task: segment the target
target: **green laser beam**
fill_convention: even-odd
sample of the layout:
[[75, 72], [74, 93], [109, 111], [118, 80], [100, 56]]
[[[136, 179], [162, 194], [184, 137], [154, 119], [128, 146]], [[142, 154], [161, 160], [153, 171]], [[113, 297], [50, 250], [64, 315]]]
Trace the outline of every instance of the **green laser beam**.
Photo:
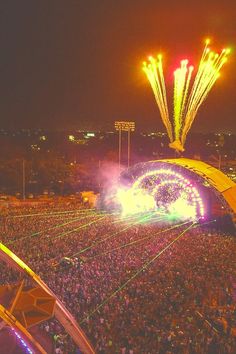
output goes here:
[[106, 217], [108, 216], [106, 215], [101, 216], [103, 217], [98, 218], [95, 220], [93, 220], [93, 221], [86, 224], [84, 224], [79, 227], [65, 232], [61, 234], [56, 237], [53, 238], [53, 240], [57, 239], [69, 234], [79, 230], [87, 227], [105, 218]]
[[119, 292], [122, 290], [134, 279], [143, 271], [144, 271], [158, 258], [170, 247], [177, 241], [193, 226], [195, 222], [192, 223], [192, 224], [183, 231], [172, 241], [152, 258], [152, 259], [147, 262], [137, 271], [124, 283], [119, 287], [109, 296], [100, 304], [89, 314], [79, 323], [82, 324], [88, 319], [92, 316], [111, 299]]
[[[111, 234], [109, 233], [108, 232], [108, 236], [97, 242], [93, 243], [89, 246], [88, 246], [76, 253], [70, 256], [71, 257], [73, 257], [85, 252], [90, 249], [97, 246], [98, 245], [113, 237], [134, 226], [139, 224], [140, 222], [139, 220], [138, 222], [132, 223], [132, 224], [127, 226], [124, 228], [123, 229]], [[143, 219], [145, 222], [145, 219], [149, 218], [149, 216], [145, 216]]]
[[122, 222], [126, 222], [130, 220], [131, 220], [131, 221], [136, 219], [139, 218], [140, 218], [140, 214], [136, 215], [135, 215], [124, 217], [120, 217], [119, 219], [112, 222], [113, 224]]
[[51, 214], [45, 215], [37, 215], [41, 218], [39, 219], [50, 218], [57, 218], [59, 219], [64, 217], [65, 218], [71, 218], [69, 219], [75, 218], [81, 215], [89, 215], [96, 214], [96, 212], [91, 212], [87, 213], [85, 212], [81, 212], [81, 213], [67, 214], [68, 215], [64, 214], [55, 214], [49, 215]]
[[83, 220], [89, 217], [95, 217], [96, 214], [92, 214], [94, 215], [87, 215], [81, 218], [81, 217], [65, 222], [67, 223], [58, 224], [54, 226], [44, 230], [36, 232], [32, 234], [21, 238], [13, 241], [10, 241], [9, 244], [10, 244], [33, 237], [52, 230], [63, 227], [64, 226], [68, 225], [77, 221]]
[[74, 210], [58, 212], [44, 213], [36, 213], [32, 214], [16, 215], [8, 216], [8, 218], [21, 218], [25, 217], [40, 216], [48, 216], [57, 215], [73, 213], [83, 213], [93, 211], [96, 209], [74, 209]]
[[134, 241], [124, 244], [120, 246], [107, 251], [92, 257], [89, 257], [87, 261], [89, 261], [93, 259], [110, 253], [117, 250], [128, 247], [147, 239], [153, 238], [158, 235], [161, 234], [162, 234], [173, 229], [178, 228], [190, 222], [188, 221], [177, 225], [175, 225], [173, 226], [158, 232], [153, 235], [149, 235]]
[[[217, 221], [215, 220], [210, 220], [212, 221], [207, 221], [203, 223], [199, 224], [202, 226], [208, 225], [209, 224], [214, 223]], [[198, 223], [195, 227], [194, 225], [193, 228], [194, 228], [198, 227]]]

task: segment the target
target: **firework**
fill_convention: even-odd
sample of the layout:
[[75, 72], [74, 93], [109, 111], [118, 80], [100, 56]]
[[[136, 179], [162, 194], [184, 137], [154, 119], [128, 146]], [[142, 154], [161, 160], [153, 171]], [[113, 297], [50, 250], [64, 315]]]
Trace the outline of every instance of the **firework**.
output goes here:
[[159, 54], [156, 59], [152, 57], [149, 57], [149, 61], [143, 63], [143, 69], [152, 88], [157, 104], [159, 108], [162, 120], [166, 128], [170, 142], [169, 146], [178, 151], [184, 151], [184, 146], [187, 135], [192, 125], [200, 107], [208, 95], [220, 74], [220, 70], [226, 62], [230, 49], [223, 49], [219, 55], [208, 48], [210, 41], [206, 39], [206, 44], [194, 79], [192, 84], [193, 72], [194, 68], [192, 66], [188, 66], [188, 60], [182, 60], [179, 68], [176, 69], [174, 73], [174, 86], [173, 109], [173, 122], [171, 123], [169, 116], [168, 109], [164, 76], [162, 62], [162, 56]]
[[146, 74], [152, 88], [157, 104], [159, 108], [162, 120], [165, 127], [167, 131], [170, 141], [173, 141], [172, 128], [171, 123], [169, 117], [167, 102], [165, 83], [164, 79], [162, 61], [162, 56], [158, 54], [157, 60], [150, 56], [149, 59], [149, 63], [143, 62], [143, 69]]
[[186, 101], [188, 94], [189, 86], [192, 74], [193, 68], [192, 66], [188, 68], [188, 60], [185, 60], [181, 61], [181, 67], [175, 70], [174, 75], [174, 119], [175, 127], [174, 125], [175, 138], [178, 142], [180, 139], [181, 129], [182, 125], [184, 112]]

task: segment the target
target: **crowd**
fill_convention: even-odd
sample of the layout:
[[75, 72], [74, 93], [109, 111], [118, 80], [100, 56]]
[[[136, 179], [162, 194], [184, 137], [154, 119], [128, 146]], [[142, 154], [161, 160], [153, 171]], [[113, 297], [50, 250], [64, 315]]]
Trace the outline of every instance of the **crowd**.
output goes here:
[[[10, 248], [34, 270], [58, 296], [75, 317], [98, 353], [145, 354], [151, 353], [188, 354], [232, 354], [236, 352], [236, 302], [235, 295], [236, 273], [236, 245], [235, 238], [212, 229], [188, 223], [174, 226], [163, 222], [141, 223], [135, 218], [120, 219], [119, 215], [109, 215], [71, 205], [63, 206], [54, 205], [49, 207], [21, 208], [8, 210], [1, 225], [0, 236], [1, 242]], [[54, 319], [42, 325], [55, 341], [55, 352], [59, 354], [76, 353], [75, 345], [57, 321]], [[12, 283], [17, 280], [17, 274], [1, 265], [0, 284]], [[67, 266], [63, 266], [62, 257], [69, 257], [73, 262]]]

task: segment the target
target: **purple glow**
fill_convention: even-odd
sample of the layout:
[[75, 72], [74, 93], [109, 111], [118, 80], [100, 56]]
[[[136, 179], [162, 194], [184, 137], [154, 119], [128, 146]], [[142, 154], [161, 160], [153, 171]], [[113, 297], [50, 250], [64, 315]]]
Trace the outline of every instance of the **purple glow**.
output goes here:
[[120, 206], [124, 215], [130, 214], [129, 215], [151, 211], [155, 211], [167, 216], [182, 220], [187, 219], [195, 220], [200, 218], [204, 218], [204, 206], [200, 195], [196, 187], [186, 178], [181, 174], [169, 169], [161, 168], [159, 169], [151, 170], [138, 177], [129, 188], [122, 187], [118, 189], [116, 197], [117, 197], [117, 202]]
[[34, 353], [27, 344], [24, 339], [20, 336], [18, 332], [16, 332], [12, 327], [11, 329], [20, 342], [23, 347], [24, 347], [26, 352], [30, 354], [33, 354]]

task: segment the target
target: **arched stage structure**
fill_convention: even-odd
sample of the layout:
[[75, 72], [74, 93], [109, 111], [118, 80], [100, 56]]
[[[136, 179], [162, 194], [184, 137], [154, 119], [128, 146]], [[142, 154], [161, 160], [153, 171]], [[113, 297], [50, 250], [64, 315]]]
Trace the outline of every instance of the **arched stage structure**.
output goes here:
[[[178, 158], [174, 159], [155, 160], [137, 164], [122, 172], [121, 175], [121, 183], [135, 184], [135, 182], [141, 175], [153, 170], [164, 169], [170, 169], [182, 174], [182, 175], [187, 176], [198, 185], [199, 185], [205, 195], [205, 201], [207, 202], [214, 197], [221, 205], [222, 210], [218, 211], [218, 215], [230, 217], [233, 222], [236, 226], [236, 184], [222, 172], [214, 167], [202, 161], [185, 158]], [[212, 209], [215, 204], [211, 201], [211, 205]]]
[[[48, 294], [54, 298], [55, 302], [54, 315], [61, 324], [65, 329], [67, 333], [71, 336], [76, 344], [84, 354], [95, 354], [95, 352], [85, 335], [74, 318], [62, 303], [43, 281], [42, 281], [40, 277], [36, 274], [18, 257], [14, 253], [1, 243], [0, 244], [0, 259], [16, 270], [30, 277], [33, 282], [35, 283]], [[10, 326], [18, 331], [21, 335], [29, 344], [34, 350], [34, 352], [41, 353], [47, 353], [42, 347], [33, 337], [27, 330], [24, 326], [21, 325], [11, 313], [4, 308], [4, 306], [0, 306], [0, 318], [6, 323]]]

